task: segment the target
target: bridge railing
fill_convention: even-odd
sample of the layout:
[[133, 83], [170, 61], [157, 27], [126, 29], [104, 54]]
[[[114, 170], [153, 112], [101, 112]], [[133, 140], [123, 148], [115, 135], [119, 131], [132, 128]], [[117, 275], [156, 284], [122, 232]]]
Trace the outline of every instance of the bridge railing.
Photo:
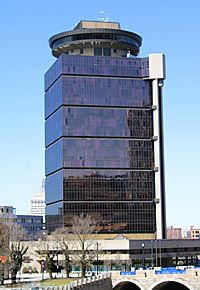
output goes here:
[[69, 284], [65, 286], [67, 288], [62, 288], [62, 290], [68, 290], [75, 289], [84, 285], [88, 283], [90, 284], [97, 281], [104, 279], [110, 278], [111, 277], [111, 273], [107, 272], [109, 273], [98, 274], [100, 275], [84, 278], [74, 281]]
[[82, 288], [85, 284], [88, 284], [95, 283], [101, 280], [106, 279], [111, 277], [111, 273], [103, 273], [105, 274], [100, 274], [96, 276], [89, 277], [76, 280], [67, 285], [63, 286], [43, 286], [37, 285], [39, 286], [28, 287], [22, 288], [24, 287], [16, 288], [10, 288], [5, 286], [2, 288], [0, 286], [0, 290], [2, 289], [6, 290], [69, 290], [78, 289]]
[[173, 274], [185, 274], [193, 272], [197, 275], [200, 275], [200, 268], [198, 267], [196, 268], [188, 266], [180, 266], [176, 267], [167, 267], [169, 268], [156, 267], [153, 269], [141, 269], [133, 271], [122, 271], [119, 273], [121, 277], [122, 276], [126, 276], [143, 275], [147, 276], [152, 275]]
[[184, 269], [178, 269], [175, 267], [171, 267], [167, 268], [162, 268], [159, 270], [155, 270], [155, 274], [157, 275], [164, 274], [186, 274], [186, 268]]

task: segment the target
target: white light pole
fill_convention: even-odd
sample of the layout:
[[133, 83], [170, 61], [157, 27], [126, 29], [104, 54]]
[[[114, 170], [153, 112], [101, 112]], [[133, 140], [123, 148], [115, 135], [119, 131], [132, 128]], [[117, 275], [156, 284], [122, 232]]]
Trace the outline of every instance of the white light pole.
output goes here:
[[44, 261], [42, 257], [41, 265], [42, 269], [41, 268], [42, 272], [42, 282], [44, 279]]
[[142, 245], [142, 267], [144, 270], [145, 266], [145, 261], [144, 250], [144, 246], [145, 246], [143, 242]]
[[56, 263], [57, 273], [57, 277], [58, 275], [59, 266], [58, 261], [58, 245], [57, 243], [57, 247], [56, 258]]
[[98, 241], [97, 244], [97, 276], [98, 274], [98, 262], [99, 264], [98, 255]]

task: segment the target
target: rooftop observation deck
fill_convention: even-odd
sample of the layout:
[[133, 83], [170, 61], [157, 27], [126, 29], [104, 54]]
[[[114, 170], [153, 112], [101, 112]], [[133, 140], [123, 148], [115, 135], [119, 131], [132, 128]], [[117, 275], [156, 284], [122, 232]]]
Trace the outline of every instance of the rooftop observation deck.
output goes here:
[[142, 38], [137, 34], [129, 31], [121, 30], [120, 23], [116, 22], [92, 21], [82, 20], [76, 26], [73, 30], [67, 31], [57, 34], [53, 36], [49, 39], [49, 45], [52, 50], [52, 54], [56, 57], [58, 57], [63, 53], [67, 53], [74, 52], [76, 49], [76, 54], [80, 54], [77, 50], [84, 49], [89, 49], [93, 48], [90, 55], [91, 55], [95, 48], [110, 48], [124, 52], [117, 56], [125, 56], [128, 52], [132, 55], [138, 55], [142, 42]]

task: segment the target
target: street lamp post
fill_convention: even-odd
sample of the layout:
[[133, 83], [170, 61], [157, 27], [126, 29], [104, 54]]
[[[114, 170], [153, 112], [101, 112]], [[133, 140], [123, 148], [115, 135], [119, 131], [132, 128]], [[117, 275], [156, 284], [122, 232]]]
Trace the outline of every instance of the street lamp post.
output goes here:
[[154, 261], [153, 248], [153, 242], [151, 239], [151, 264], [152, 270], [154, 267]]
[[145, 246], [143, 242], [142, 245], [142, 267], [144, 270], [145, 266], [145, 261], [144, 250], [144, 246]]
[[44, 262], [43, 258], [41, 264], [42, 270], [41, 268], [42, 272], [42, 282], [44, 279]]
[[98, 256], [98, 241], [97, 244], [97, 276], [98, 274], [98, 261], [99, 263]]
[[160, 267], [162, 267], [162, 251], [161, 244], [161, 240], [159, 240], [160, 256]]
[[177, 244], [176, 251], [176, 265], [177, 267], [179, 263], [178, 250], [178, 246]]
[[158, 265], [158, 257], [157, 244], [157, 239], [155, 239], [155, 254], [156, 264], [155, 262], [157, 268]]
[[58, 275], [59, 266], [58, 263], [58, 244], [57, 246], [56, 259], [56, 263], [57, 273], [57, 277]]

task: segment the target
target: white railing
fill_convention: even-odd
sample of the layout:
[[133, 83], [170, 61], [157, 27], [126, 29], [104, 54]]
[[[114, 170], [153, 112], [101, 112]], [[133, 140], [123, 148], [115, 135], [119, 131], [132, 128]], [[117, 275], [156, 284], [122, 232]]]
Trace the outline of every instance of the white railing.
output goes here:
[[2, 289], [6, 290], [30, 290], [34, 289], [41, 290], [72, 290], [78, 288], [83, 285], [93, 283], [111, 277], [111, 273], [104, 273], [98, 275], [80, 279], [73, 281], [69, 284], [64, 286], [40, 286], [31, 286], [24, 288], [23, 287], [17, 288], [10, 288], [5, 286], [2, 288], [0, 286], [0, 290]]
[[64, 289], [61, 290], [70, 290], [75, 288], [79, 286], [84, 286], [82, 285], [93, 283], [97, 281], [103, 280], [104, 279], [109, 278], [111, 277], [111, 273], [103, 273], [105, 274], [100, 274], [95, 276], [84, 278], [74, 281], [67, 285], [66, 285]]

